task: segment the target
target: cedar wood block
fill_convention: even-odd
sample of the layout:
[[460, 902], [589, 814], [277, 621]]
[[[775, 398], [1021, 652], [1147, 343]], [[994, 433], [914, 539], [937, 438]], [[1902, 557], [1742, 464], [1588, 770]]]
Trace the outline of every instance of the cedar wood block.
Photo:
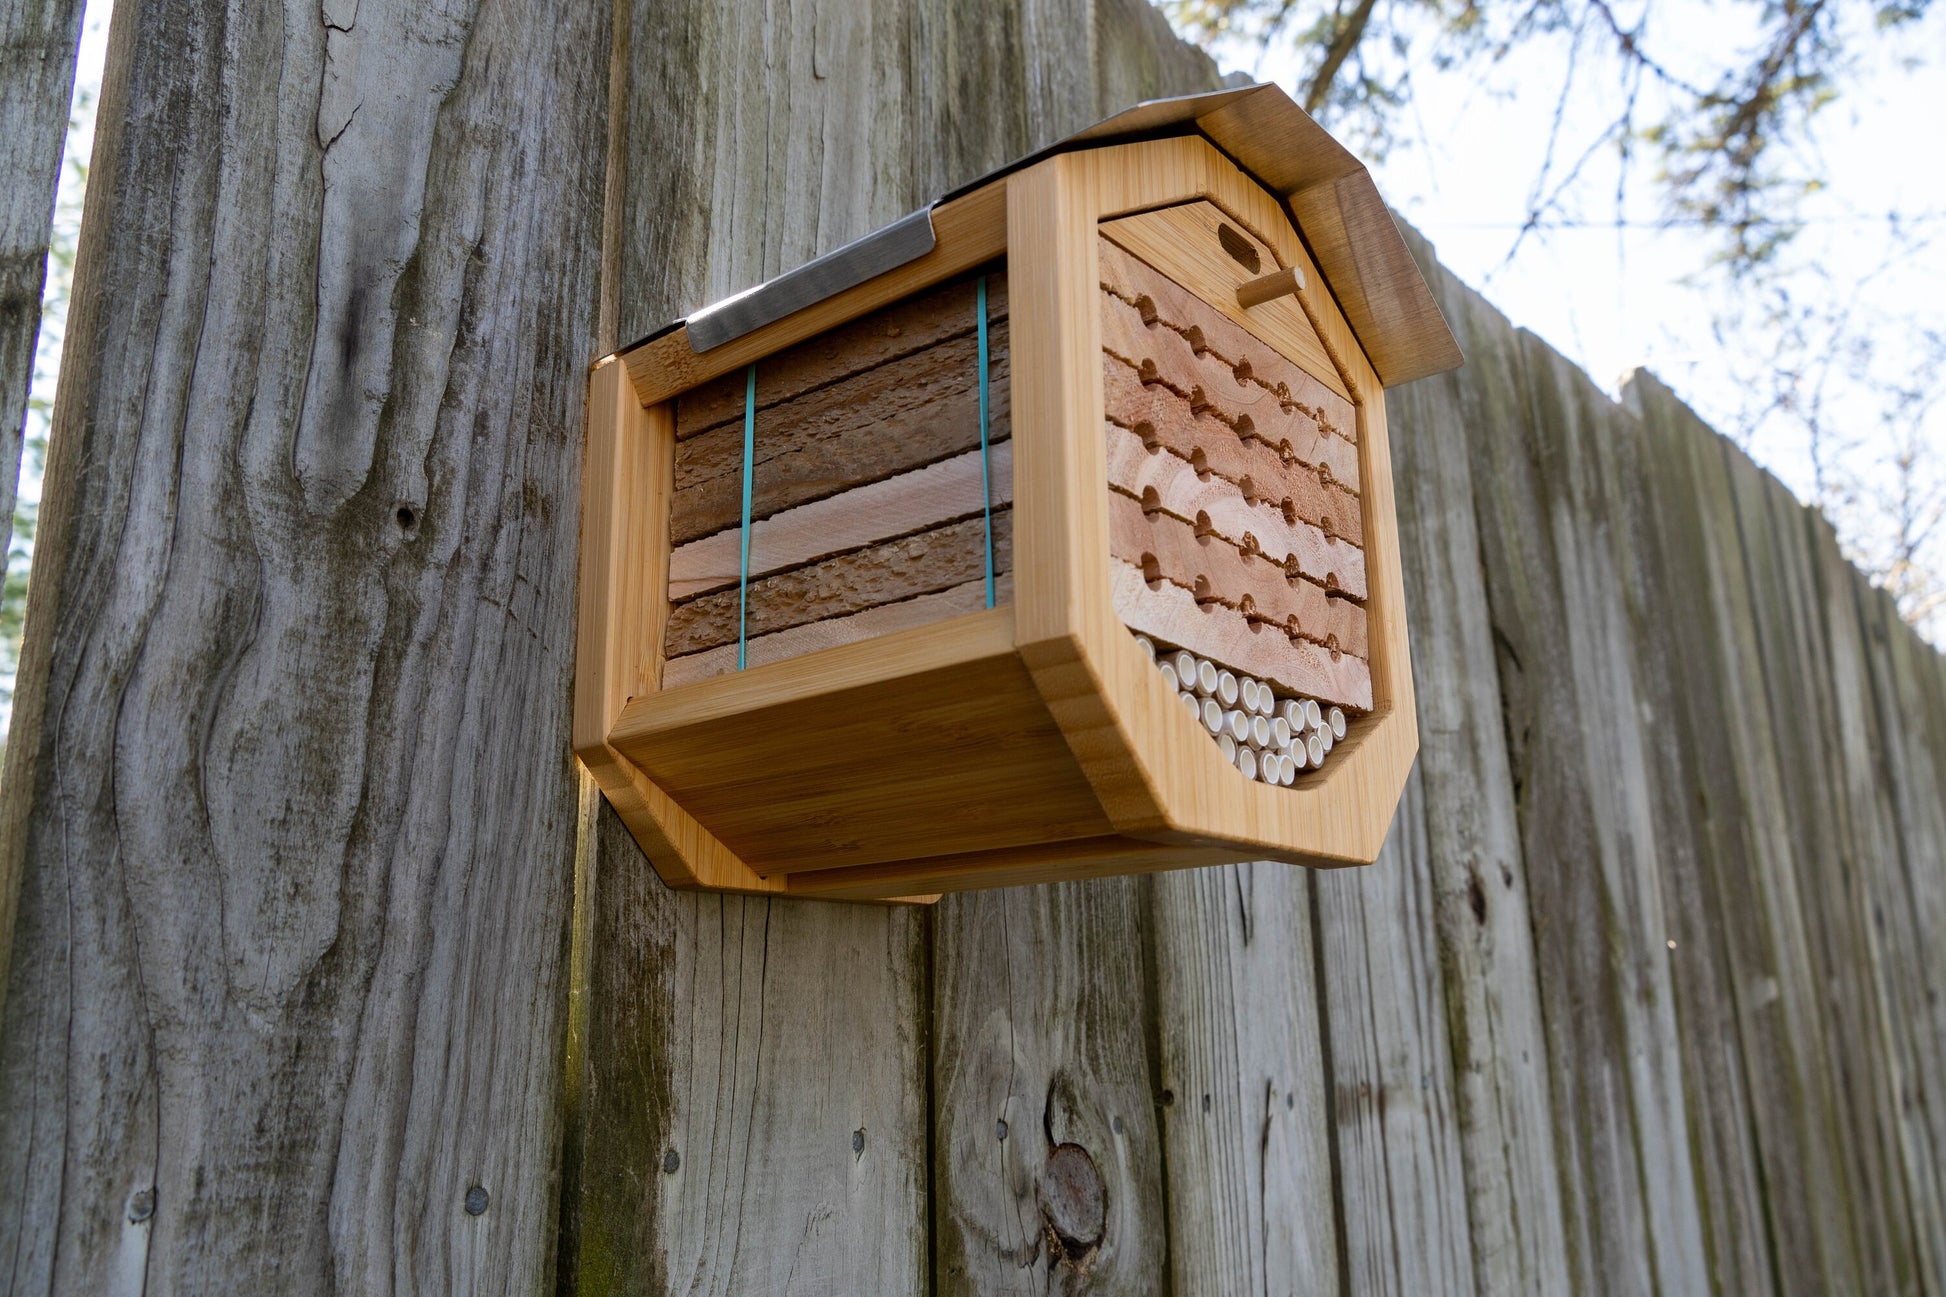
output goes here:
[[[747, 635], [761, 635], [947, 589], [977, 579], [983, 581], [986, 569], [986, 519], [977, 516], [755, 581], [748, 588]], [[735, 642], [738, 634], [739, 594], [734, 589], [691, 600], [672, 609], [667, 628], [665, 653], [672, 658]], [[995, 570], [1011, 569], [1011, 509], [995, 510], [992, 520]]]
[[1294, 405], [1287, 408], [1274, 392], [1258, 384], [1237, 378], [1236, 373], [1211, 351], [1199, 355], [1184, 336], [1163, 324], [1146, 325], [1136, 307], [1105, 291], [1100, 294], [1103, 350], [1139, 371], [1145, 383], [1160, 382], [1234, 428], [1285, 448], [1298, 460], [1327, 472], [1332, 479], [1356, 489], [1359, 479], [1357, 446], [1348, 440], [1326, 431], [1312, 416]]
[[1328, 594], [1310, 581], [1288, 578], [1283, 569], [1266, 558], [1250, 556], [1214, 533], [1198, 536], [1193, 526], [1163, 512], [1146, 513], [1138, 500], [1115, 490], [1108, 500], [1112, 556], [1144, 568], [1146, 576], [1158, 576], [1191, 591], [1200, 602], [1213, 599], [1254, 619], [1282, 628], [1285, 632], [1364, 659], [1369, 657], [1365, 609], [1352, 601]]
[[1219, 604], [1198, 604], [1190, 592], [1166, 580], [1150, 584], [1141, 569], [1118, 559], [1110, 560], [1113, 607], [1127, 627], [1166, 644], [1173, 644], [1294, 693], [1364, 712], [1373, 706], [1369, 663], [1348, 654], [1333, 655], [1320, 645], [1289, 637], [1275, 627], [1251, 620]]
[[[972, 280], [960, 280], [887, 307], [757, 362], [757, 403], [759, 412], [784, 400], [958, 336], [971, 336], [975, 330], [976, 287]], [[677, 414], [677, 437], [683, 440], [727, 421], [743, 418], [746, 389], [746, 373], [740, 368], [682, 394]], [[1006, 318], [1008, 297], [1004, 272], [987, 276], [989, 327]]]
[[1328, 592], [1340, 592], [1361, 601], [1368, 596], [1363, 550], [1327, 535], [1306, 520], [1288, 521], [1280, 510], [1246, 501], [1238, 488], [1218, 478], [1201, 479], [1190, 462], [1165, 449], [1151, 450], [1135, 433], [1106, 422], [1108, 484], [1189, 523], [1206, 524], [1226, 539], [1247, 549], [1254, 546], [1280, 563], [1295, 559], [1298, 574], [1322, 585]]
[[[759, 414], [754, 432], [753, 517], [757, 518], [957, 454], [979, 445], [977, 341], [971, 331], [778, 403]], [[671, 522], [673, 543], [679, 544], [741, 522], [743, 433], [741, 418], [678, 443]], [[1010, 387], [1005, 324], [991, 333], [989, 364], [989, 440], [1000, 441], [1010, 436]]]
[[[746, 661], [752, 667], [928, 624], [955, 616], [978, 612], [987, 607], [985, 577], [949, 589], [892, 604], [880, 605], [852, 615], [826, 619], [750, 639], [745, 646]], [[660, 687], [668, 688], [733, 671], [738, 667], [734, 643], [666, 661]], [[1012, 574], [998, 571], [995, 582], [995, 604], [1011, 604], [1013, 597]]]
[[1248, 498], [1271, 500], [1287, 513], [1318, 524], [1325, 533], [1363, 547], [1362, 507], [1356, 494], [1312, 468], [1286, 459], [1271, 445], [1255, 438], [1245, 438], [1212, 414], [1197, 411], [1188, 400], [1161, 383], [1143, 384], [1136, 370], [1105, 352], [1102, 365], [1106, 417], [1152, 444], [1159, 443], [1196, 465], [1240, 486]]
[[[996, 508], [1013, 500], [1012, 441], [992, 445], [984, 460], [979, 448], [898, 475], [791, 508], [753, 522], [750, 532], [748, 576], [753, 579], [982, 513], [986, 503]], [[674, 603], [737, 584], [744, 575], [742, 527], [733, 527], [675, 547], [670, 554], [668, 595]]]
[[1137, 308], [1145, 321], [1158, 320], [1186, 338], [1197, 352], [1212, 352], [1234, 370], [1246, 366], [1249, 379], [1313, 413], [1320, 425], [1355, 444], [1357, 437], [1355, 408], [1343, 397], [1282, 354], [1107, 237], [1098, 240], [1102, 289]]

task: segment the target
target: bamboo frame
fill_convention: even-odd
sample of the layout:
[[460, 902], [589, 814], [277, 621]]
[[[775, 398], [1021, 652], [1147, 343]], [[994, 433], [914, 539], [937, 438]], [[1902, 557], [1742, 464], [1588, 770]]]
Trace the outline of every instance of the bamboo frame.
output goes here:
[[[936, 891], [1265, 858], [1324, 866], [1370, 862], [1380, 849], [1417, 746], [1382, 387], [1279, 201], [1200, 137], [1177, 137], [1054, 155], [939, 208], [939, 243], [929, 255], [699, 357], [679, 330], [596, 365], [591, 380], [574, 747], [670, 886], [883, 900]], [[1208, 200], [1267, 247], [1304, 288], [1257, 309], [1303, 310], [1357, 407], [1374, 711], [1358, 720], [1325, 771], [1290, 789], [1241, 778], [1123, 627], [1111, 601], [1096, 245], [1102, 221], [1199, 200]], [[1009, 259], [1013, 356], [1015, 603], [664, 690], [660, 689], [676, 394], [1003, 255]]]

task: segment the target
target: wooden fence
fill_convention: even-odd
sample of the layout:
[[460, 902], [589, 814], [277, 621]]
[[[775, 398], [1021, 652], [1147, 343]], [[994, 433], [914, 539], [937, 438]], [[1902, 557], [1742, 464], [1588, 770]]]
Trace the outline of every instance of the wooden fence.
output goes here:
[[[1620, 405], [1423, 256], [1469, 365], [1391, 395], [1423, 753], [1381, 863], [1327, 875], [1264, 865], [951, 897], [924, 911], [667, 892], [567, 754], [584, 365], [678, 310], [789, 267], [1110, 109], [1216, 80], [1139, 0], [759, 0], [295, 5], [125, 0], [118, 6], [7, 762], [0, 904], [19, 896], [0, 1032], [0, 1288], [8, 1292], [577, 1293], [1910, 1293], [1946, 1291], [1946, 786], [1946, 669], [1840, 556], [1829, 528], [1643, 374]], [[0, 121], [10, 157], [44, 158], [43, 113]], [[47, 2], [47, 60], [72, 59], [73, 4]]]

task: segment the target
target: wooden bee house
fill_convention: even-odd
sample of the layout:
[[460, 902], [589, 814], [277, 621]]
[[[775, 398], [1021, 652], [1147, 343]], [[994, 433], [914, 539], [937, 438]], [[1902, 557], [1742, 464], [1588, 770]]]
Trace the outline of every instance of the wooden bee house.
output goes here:
[[791, 274], [708, 309], [596, 365], [591, 380], [574, 738], [576, 750], [671, 886], [862, 898], [909, 898], [948, 890], [1263, 858], [1323, 866], [1371, 862], [1382, 844], [1417, 745], [1382, 389], [1458, 365], [1459, 351], [1364, 168], [1273, 86], [1141, 105]]

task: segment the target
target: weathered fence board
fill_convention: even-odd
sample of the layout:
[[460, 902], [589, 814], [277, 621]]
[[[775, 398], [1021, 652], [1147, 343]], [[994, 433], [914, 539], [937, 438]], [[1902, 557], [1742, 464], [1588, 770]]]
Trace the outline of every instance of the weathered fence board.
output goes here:
[[[0, 5], [0, 174], [8, 180], [0, 189], [0, 554], [5, 554], [10, 541], [21, 462], [23, 431], [40, 323], [52, 211], [66, 137], [83, 0], [5, 0]], [[9, 864], [0, 860], [0, 969], [5, 969], [12, 928], [15, 889]]]
[[1568, 1266], [1527, 879], [1509, 764], [1508, 737], [1474, 507], [1469, 425], [1504, 434], [1522, 420], [1517, 368], [1508, 362], [1512, 328], [1502, 316], [1436, 264], [1429, 247], [1418, 242], [1415, 251], [1471, 364], [1464, 370], [1406, 386], [1387, 396], [1397, 428], [1400, 531], [1413, 646], [1427, 857], [1452, 1056], [1475, 1280], [1481, 1294], [1559, 1292], [1567, 1287]]
[[1629, 663], [1615, 627], [1622, 615], [1597, 446], [1608, 431], [1587, 426], [1593, 412], [1565, 363], [1523, 333], [1509, 358], [1518, 368], [1527, 414], [1513, 426], [1472, 425], [1475, 497], [1496, 641], [1544, 1013], [1573, 1288], [1652, 1293], [1700, 1270], [1700, 1250], [1666, 966], [1653, 952], [1667, 930], [1653, 867], [1653, 833], [1641, 814], [1646, 791], [1628, 689]]
[[935, 916], [933, 970], [935, 1291], [942, 1294], [1069, 1293], [1159, 1294], [1168, 1292], [1169, 1231], [1164, 1202], [1158, 1108], [1200, 1104], [1200, 1096], [1159, 1092], [1150, 1036], [1156, 1020], [1145, 879], [1117, 879], [961, 894]]
[[1168, 1176], [1168, 1241], [1174, 1290], [1264, 1295], [1332, 1291], [1339, 1285], [1325, 1075], [1314, 1046], [1320, 1030], [1310, 891], [1304, 874], [1272, 862], [1164, 874], [1153, 882], [1157, 1021], [1165, 1102], [1162, 1117]]
[[[1413, 775], [1380, 863], [1370, 870], [1328, 872], [1315, 878], [1320, 966], [1325, 989], [1346, 1284], [1352, 1293], [1443, 1296], [1491, 1289], [1475, 1284], [1475, 1239], [1470, 1229], [1455, 1078], [1448, 1037], [1448, 1006], [1442, 982], [1421, 775]], [[1519, 1257], [1496, 1258], [1493, 1282], [1505, 1289], [1520, 1286]], [[1512, 1222], [1492, 1221], [1488, 1239], [1503, 1238]]]
[[118, 7], [46, 495], [5, 789], [25, 876], [0, 1052], [0, 1268], [13, 1291], [532, 1291], [544, 1283], [552, 1247], [575, 778], [566, 750], [583, 373], [595, 326], [608, 17], [581, 4], [439, 9], [333, 6], [297, 22], [258, 4], [162, 3]]

